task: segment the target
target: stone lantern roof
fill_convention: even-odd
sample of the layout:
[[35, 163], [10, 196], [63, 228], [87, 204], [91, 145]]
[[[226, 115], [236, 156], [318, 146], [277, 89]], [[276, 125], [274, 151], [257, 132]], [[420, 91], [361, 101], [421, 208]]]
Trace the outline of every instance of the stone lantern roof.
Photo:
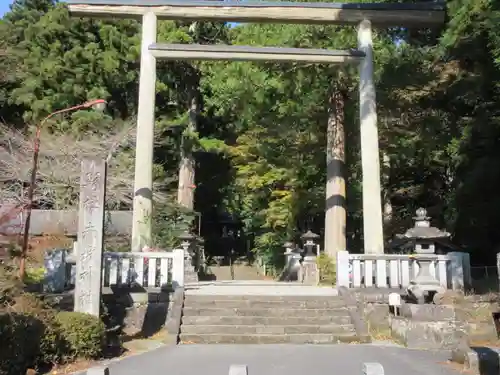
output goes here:
[[416, 215], [414, 218], [415, 222], [415, 226], [407, 230], [404, 234], [400, 235], [396, 235], [396, 238], [402, 240], [406, 239], [423, 240], [446, 239], [450, 237], [450, 233], [441, 230], [435, 227], [430, 227], [430, 217], [427, 216], [427, 212], [424, 208], [420, 208], [416, 211]]

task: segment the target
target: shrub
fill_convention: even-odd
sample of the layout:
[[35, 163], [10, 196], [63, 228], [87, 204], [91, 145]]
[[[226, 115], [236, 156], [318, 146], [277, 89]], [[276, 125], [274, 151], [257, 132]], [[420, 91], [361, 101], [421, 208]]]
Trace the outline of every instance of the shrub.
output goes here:
[[58, 363], [63, 357], [67, 350], [67, 346], [64, 339], [61, 335], [59, 324], [56, 318], [55, 311], [51, 309], [35, 295], [29, 293], [25, 293], [12, 299], [14, 303], [8, 310], [15, 316], [22, 316], [26, 317], [27, 321], [34, 325], [38, 336], [33, 336], [33, 340], [37, 343], [38, 347], [33, 357], [34, 359], [29, 364], [30, 366], [38, 364], [49, 364]]
[[336, 285], [336, 270], [335, 259], [324, 253], [321, 253], [317, 258], [317, 264], [319, 272], [320, 278], [320, 283], [327, 285]]
[[49, 307], [35, 295], [23, 292], [9, 272], [0, 272], [0, 349], [0, 375], [15, 375], [24, 374], [28, 368], [32, 368], [59, 363], [64, 360], [70, 360], [78, 357], [85, 358], [92, 358], [97, 357], [101, 354], [105, 337], [105, 327], [99, 318], [86, 314], [71, 312], [57, 312]]
[[56, 317], [62, 338], [67, 342], [67, 350], [66, 359], [83, 358], [95, 358], [101, 355], [105, 340], [106, 331], [105, 326], [99, 318], [89, 314], [74, 312], [59, 312]]
[[45, 271], [46, 271], [44, 267], [40, 267], [38, 268], [30, 268], [26, 270], [26, 273], [24, 281], [25, 284], [36, 284], [40, 283], [44, 280], [45, 276]]
[[40, 340], [43, 335], [44, 329], [43, 323], [33, 316], [15, 313], [0, 313], [0, 348], [0, 375], [15, 375], [24, 374], [28, 368], [34, 365], [40, 352]]

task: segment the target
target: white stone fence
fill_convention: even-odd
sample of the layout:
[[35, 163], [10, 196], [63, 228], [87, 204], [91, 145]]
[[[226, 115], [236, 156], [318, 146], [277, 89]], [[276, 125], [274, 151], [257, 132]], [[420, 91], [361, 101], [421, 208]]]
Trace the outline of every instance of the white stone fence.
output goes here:
[[184, 285], [184, 249], [177, 249], [170, 252], [106, 252], [103, 254], [102, 283], [102, 287], [125, 286], [135, 285], [147, 288], [161, 288], [162, 286], [171, 285], [175, 287]]
[[337, 285], [352, 288], [367, 287], [388, 288], [406, 288], [419, 272], [418, 258], [432, 259], [432, 263], [430, 269], [431, 273], [439, 282], [441, 286], [447, 289], [460, 290], [467, 289], [471, 285], [470, 264], [470, 258], [468, 253], [458, 252], [451, 252], [445, 255], [407, 255], [385, 254], [351, 254], [346, 251], [339, 251], [337, 257]]

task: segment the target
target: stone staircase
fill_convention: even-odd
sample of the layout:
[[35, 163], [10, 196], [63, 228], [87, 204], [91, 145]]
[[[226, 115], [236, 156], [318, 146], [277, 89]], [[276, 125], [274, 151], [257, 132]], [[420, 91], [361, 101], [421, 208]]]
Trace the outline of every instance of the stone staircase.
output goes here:
[[210, 344], [214, 343], [229, 344], [268, 344], [279, 343], [302, 344], [325, 344], [355, 342], [361, 341], [357, 334], [348, 309], [341, 296], [307, 296], [247, 295], [186, 295], [185, 297], [179, 340], [181, 344]]

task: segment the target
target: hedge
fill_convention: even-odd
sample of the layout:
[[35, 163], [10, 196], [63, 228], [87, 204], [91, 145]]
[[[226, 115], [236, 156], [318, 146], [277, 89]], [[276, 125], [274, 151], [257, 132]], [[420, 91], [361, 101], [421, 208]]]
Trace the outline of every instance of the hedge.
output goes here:
[[106, 330], [103, 322], [99, 319], [92, 315], [88, 314], [73, 312], [61, 312], [56, 315], [56, 319], [59, 325], [61, 334], [68, 346], [65, 354], [67, 358], [95, 358], [99, 356], [105, 343], [105, 336]]
[[95, 358], [101, 356], [105, 338], [105, 327], [99, 318], [87, 314], [72, 312], [56, 312], [52, 310], [44, 309], [45, 310], [18, 312], [6, 312], [0, 313], [0, 369], [0, 375], [15, 375], [24, 374], [28, 368], [36, 368], [42, 365], [47, 365], [59, 363], [77, 358]]

